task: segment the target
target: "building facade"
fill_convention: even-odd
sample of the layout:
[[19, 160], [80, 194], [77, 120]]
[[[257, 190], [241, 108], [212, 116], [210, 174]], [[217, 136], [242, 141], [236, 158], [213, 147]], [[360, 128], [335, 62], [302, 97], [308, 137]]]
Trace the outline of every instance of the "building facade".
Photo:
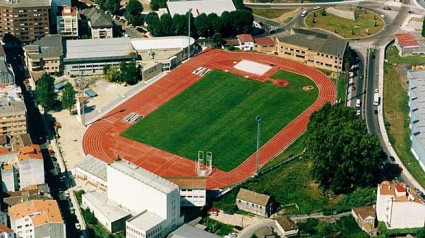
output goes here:
[[239, 210], [247, 211], [248, 212], [261, 216], [265, 217], [269, 217], [272, 213], [272, 205], [270, 196], [263, 194], [258, 193], [242, 188], [241, 188], [238, 193], [236, 199], [236, 204]]
[[0, 124], [1, 122], [0, 134], [7, 135], [27, 134], [27, 121], [26, 108], [25, 104], [22, 99], [22, 95], [20, 87], [9, 85], [10, 86], [0, 87]]
[[2, 45], [0, 45], [0, 83], [3, 84], [10, 85], [14, 85], [15, 83], [15, 77], [13, 69], [10, 64], [7, 64], [6, 61], [6, 55], [4, 49]]
[[275, 42], [274, 37], [264, 37], [260, 38], [254, 38], [254, 44], [255, 42], [254, 50], [261, 53], [271, 54], [275, 52], [276, 52], [276, 46]]
[[397, 48], [399, 50], [399, 54], [400, 56], [404, 56], [420, 54], [425, 54], [425, 46], [423, 38], [418, 32], [418, 34], [414, 33], [402, 33], [398, 34], [395, 34], [395, 40], [394, 44]]
[[111, 16], [104, 13], [102, 11], [95, 8], [88, 8], [81, 11], [81, 23], [85, 28], [85, 33], [90, 34], [92, 39], [113, 38], [113, 22]]
[[75, 176], [80, 179], [86, 181], [96, 187], [102, 190], [106, 191], [107, 187], [107, 173], [106, 171], [107, 167], [107, 163], [101, 160], [90, 155], [86, 155], [75, 167]]
[[398, 229], [411, 228], [424, 227], [425, 221], [425, 202], [413, 189], [408, 187], [404, 184], [398, 184], [393, 182], [385, 181], [378, 185], [377, 193], [376, 212], [378, 221], [384, 222], [388, 229]]
[[333, 36], [305, 29], [295, 28], [291, 30], [291, 34], [279, 36], [276, 39], [277, 52], [278, 56], [303, 63], [309, 66], [327, 70], [338, 73], [342, 71], [344, 53], [347, 45], [347, 41]]
[[377, 234], [376, 221], [376, 210], [374, 206], [367, 206], [363, 207], [358, 207], [352, 208], [352, 215], [355, 220], [358, 224], [361, 229], [367, 233], [372, 236], [376, 236]]
[[420, 69], [414, 69], [407, 71], [407, 76], [409, 80], [409, 84], [408, 85], [409, 89], [408, 93], [409, 99], [408, 104], [410, 109], [409, 111], [410, 123], [411, 135], [410, 133], [411, 145], [411, 150], [413, 154], [418, 161], [423, 170], [425, 171], [425, 105], [425, 69], [418, 68]]
[[206, 177], [163, 177], [166, 179], [180, 187], [181, 204], [179, 204], [183, 207], [202, 207], [206, 205]]
[[255, 46], [254, 39], [250, 34], [239, 34], [241, 35], [237, 35], [238, 42], [239, 44], [238, 48], [241, 50], [246, 51], [253, 51]]
[[61, 35], [66, 38], [78, 38], [78, 11], [76, 7], [65, 6], [63, 7], [59, 7], [59, 9], [57, 17], [57, 33]]
[[14, 36], [22, 42], [31, 42], [49, 33], [49, 12], [51, 4], [49, 0], [22, 0], [18, 1], [6, 0], [0, 0], [0, 7], [1, 16], [0, 21], [0, 36], [3, 37], [8, 33]]
[[[127, 221], [127, 228], [136, 227], [140, 230], [144, 230], [145, 235], [153, 229], [155, 234], [159, 234], [159, 237], [163, 237], [171, 231], [178, 227], [181, 223], [180, 210], [180, 196], [178, 186], [130, 162], [123, 159], [118, 159], [108, 165], [107, 169], [108, 191], [107, 189], [108, 199], [120, 204], [121, 207], [134, 215], [139, 214], [138, 218], [133, 220]], [[155, 217], [154, 222], [150, 222], [148, 226], [140, 221], [147, 220], [151, 220]], [[128, 191], [132, 191], [130, 196]], [[130, 229], [127, 233], [132, 233]], [[134, 224], [129, 226], [129, 223]], [[121, 185], [126, 184], [126, 186]]]
[[60, 212], [58, 204], [55, 200], [32, 200], [34, 201], [20, 203], [9, 208], [9, 212], [11, 227], [15, 232], [18, 237], [26, 237], [41, 238], [45, 237], [66, 238], [66, 232], [65, 225]]

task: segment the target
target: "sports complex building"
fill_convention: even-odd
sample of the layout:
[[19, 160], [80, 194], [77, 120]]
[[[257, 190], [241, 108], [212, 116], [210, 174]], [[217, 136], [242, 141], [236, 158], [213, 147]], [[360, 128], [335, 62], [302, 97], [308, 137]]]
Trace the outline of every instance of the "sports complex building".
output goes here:
[[409, 89], [408, 93], [409, 97], [409, 105], [410, 109], [409, 113], [410, 119], [410, 125], [411, 133], [410, 138], [412, 142], [411, 146], [411, 150], [416, 159], [417, 159], [423, 170], [425, 170], [425, 69], [420, 69], [416, 70], [412, 69], [407, 72], [407, 74], [409, 81]]
[[[108, 163], [122, 158], [162, 177], [188, 177], [205, 176], [207, 189], [224, 188], [240, 182], [252, 176], [256, 171], [255, 137], [257, 125], [254, 117], [260, 113], [264, 123], [258, 165], [259, 169], [279, 154], [293, 142], [306, 130], [310, 115], [324, 104], [335, 101], [335, 87], [332, 81], [322, 72], [298, 62], [275, 56], [255, 53], [229, 52], [209, 48], [160, 78], [110, 111], [101, 115], [89, 125], [83, 138], [83, 149], [85, 154], [89, 154]], [[136, 114], [140, 118], [136, 123], [125, 119]], [[208, 151], [205, 158], [197, 151]], [[199, 186], [189, 185], [191, 189]], [[211, 145], [215, 141], [219, 146]]]

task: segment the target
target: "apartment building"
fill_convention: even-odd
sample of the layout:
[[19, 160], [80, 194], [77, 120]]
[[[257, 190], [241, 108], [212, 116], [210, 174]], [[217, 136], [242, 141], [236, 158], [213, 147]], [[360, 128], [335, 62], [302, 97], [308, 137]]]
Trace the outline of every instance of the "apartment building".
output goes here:
[[81, 25], [85, 27], [85, 32], [91, 35], [91, 39], [113, 38], [113, 22], [111, 16], [106, 14], [99, 10], [94, 8], [88, 8], [81, 11]]
[[57, 202], [54, 200], [32, 200], [34, 201], [24, 202], [10, 207], [9, 212], [11, 227], [15, 232], [18, 237], [27, 237], [40, 238], [45, 237], [66, 238], [66, 233], [65, 224], [62, 218]]
[[57, 33], [61, 35], [66, 38], [78, 38], [78, 11], [76, 7], [65, 6], [63, 7], [58, 7], [57, 22]]
[[276, 38], [277, 46], [277, 52], [278, 56], [303, 63], [309, 66], [327, 70], [338, 73], [338, 72], [342, 71], [344, 53], [347, 45], [347, 41], [331, 35], [321, 33], [311, 30], [300, 28], [293, 28], [289, 35], [281, 35]]
[[30, 146], [22, 147], [19, 152], [17, 159], [19, 171], [20, 185], [20, 189], [28, 187], [32, 185], [45, 184], [44, 170], [44, 166], [43, 157], [41, 153], [40, 146], [38, 145], [32, 145]]
[[23, 42], [31, 42], [49, 33], [49, 12], [51, 4], [49, 0], [0, 0], [0, 36], [2, 37], [9, 33], [18, 39]]
[[180, 187], [181, 204], [179, 204], [183, 207], [191, 207], [193, 206], [198, 207], [202, 207], [206, 205], [206, 177], [163, 177], [166, 179]]
[[19, 87], [12, 85], [0, 87], [0, 124], [1, 122], [0, 134], [6, 135], [4, 134], [12, 135], [23, 134], [27, 133], [26, 107], [22, 99], [22, 95]]
[[53, 74], [61, 72], [61, 65], [63, 53], [62, 35], [47, 35], [35, 42], [24, 47], [24, 52], [26, 64], [29, 72], [34, 81], [37, 81], [40, 76], [44, 73]]

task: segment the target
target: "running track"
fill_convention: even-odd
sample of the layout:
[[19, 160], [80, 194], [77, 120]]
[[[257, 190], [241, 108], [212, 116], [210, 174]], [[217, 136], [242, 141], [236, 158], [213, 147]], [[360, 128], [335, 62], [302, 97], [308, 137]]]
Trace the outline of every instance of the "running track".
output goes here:
[[[333, 102], [335, 98], [335, 87], [332, 81], [318, 70], [299, 63], [274, 56], [254, 53], [232, 53], [219, 50], [208, 50], [175, 69], [152, 85], [126, 101], [95, 122], [87, 129], [83, 139], [83, 147], [85, 154], [90, 154], [107, 162], [112, 162], [119, 156], [124, 158], [148, 170], [161, 176], [196, 176], [194, 161], [166, 152], [148, 145], [121, 137], [119, 134], [132, 125], [121, 120], [132, 111], [146, 116], [200, 79], [201, 77], [192, 73], [195, 69], [202, 67], [224, 70], [243, 76], [248, 76], [252, 79], [264, 81], [280, 69], [296, 72], [307, 76], [315, 82], [319, 90], [319, 95], [315, 102], [260, 148], [260, 167], [264, 165], [290, 144], [305, 131], [311, 114], [327, 102]], [[229, 172], [225, 172], [215, 168], [212, 173], [207, 179], [207, 188], [210, 189], [226, 187], [245, 180], [255, 172], [255, 152], [235, 169]], [[237, 70], [233, 67], [234, 63], [244, 59], [267, 64], [274, 64], [273, 68], [261, 77]]]

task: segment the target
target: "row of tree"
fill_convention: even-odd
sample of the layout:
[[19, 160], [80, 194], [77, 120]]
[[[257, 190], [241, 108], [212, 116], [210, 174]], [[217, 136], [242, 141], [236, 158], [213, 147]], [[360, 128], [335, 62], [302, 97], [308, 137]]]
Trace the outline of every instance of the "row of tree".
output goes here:
[[[42, 106], [45, 111], [49, 111], [53, 109], [56, 104], [58, 99], [58, 95], [55, 90], [54, 83], [55, 79], [46, 73], [44, 73], [38, 81], [36, 86], [37, 104]], [[76, 92], [71, 84], [67, 82], [64, 87], [62, 93], [61, 100], [62, 108], [70, 110], [72, 109], [76, 102], [76, 97], [75, 99]]]
[[141, 81], [140, 67], [135, 67], [137, 66], [133, 63], [129, 63], [121, 62], [122, 63], [118, 66], [110, 66], [108, 65], [104, 66], [104, 74], [107, 80], [111, 82], [123, 82], [127, 84], [132, 85], [136, 84], [140, 79]]
[[[136, 26], [141, 25], [144, 23], [144, 19], [142, 14], [143, 10], [143, 5], [137, 0], [130, 0], [127, 4], [125, 9], [124, 16], [129, 22], [129, 23], [134, 25]], [[113, 14], [118, 14], [120, 9], [120, 0], [96, 0], [96, 3], [99, 4], [99, 5], [102, 10], [111, 12]]]
[[[243, 33], [248, 33], [252, 30], [254, 18], [251, 12], [247, 10], [242, 9], [230, 12], [223, 12], [221, 17], [214, 13], [207, 14], [203, 13], [194, 18], [192, 14], [190, 16], [190, 20], [191, 36], [196, 38], [199, 37], [211, 37], [218, 33], [225, 37], [232, 36]], [[182, 15], [176, 14], [172, 17], [168, 14], [164, 14], [159, 18], [156, 12], [151, 12], [146, 16], [145, 21], [148, 25], [148, 29], [151, 34], [155, 36], [188, 35], [188, 24], [189, 19], [188, 15]]]

